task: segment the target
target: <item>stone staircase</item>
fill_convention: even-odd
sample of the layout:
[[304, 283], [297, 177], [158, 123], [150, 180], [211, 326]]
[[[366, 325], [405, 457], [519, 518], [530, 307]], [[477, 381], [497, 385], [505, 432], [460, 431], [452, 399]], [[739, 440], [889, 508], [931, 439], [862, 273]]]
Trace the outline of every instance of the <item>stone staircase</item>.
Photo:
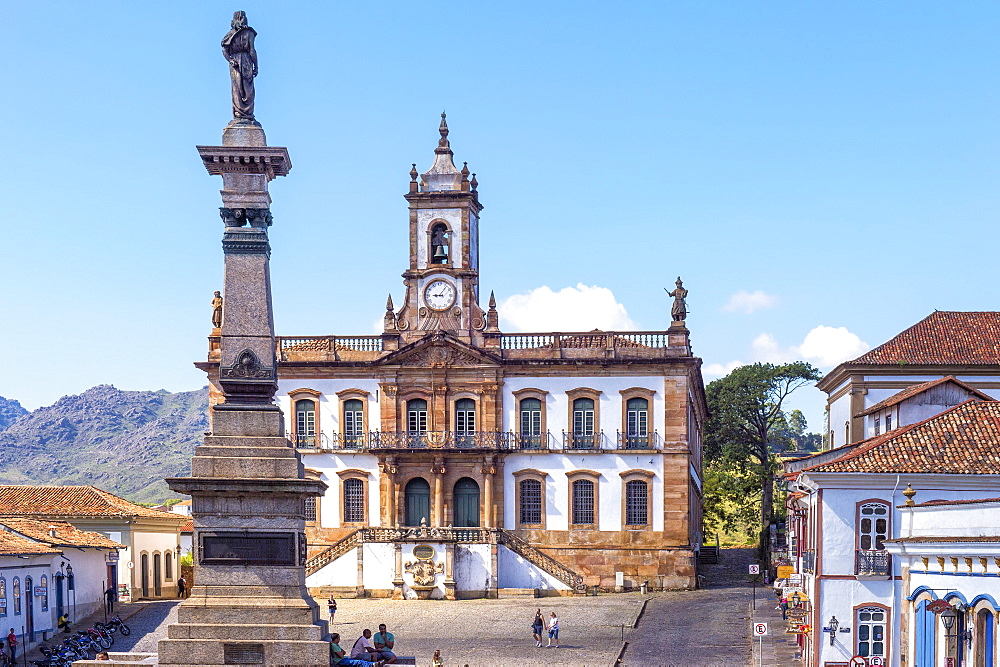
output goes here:
[[363, 544], [363, 538], [362, 529], [357, 529], [349, 534], [326, 549], [307, 560], [305, 565], [307, 577], [313, 574], [353, 549], [359, 547]]
[[497, 529], [497, 543], [503, 545], [540, 569], [554, 577], [574, 590], [579, 591], [584, 589], [583, 577], [565, 565], [535, 547], [522, 538], [511, 533], [504, 529]]

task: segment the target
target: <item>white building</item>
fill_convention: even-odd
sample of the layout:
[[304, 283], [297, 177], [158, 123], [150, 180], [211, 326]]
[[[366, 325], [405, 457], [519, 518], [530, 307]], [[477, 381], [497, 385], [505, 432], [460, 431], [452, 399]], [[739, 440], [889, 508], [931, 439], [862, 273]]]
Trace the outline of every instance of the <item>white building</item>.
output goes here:
[[103, 605], [106, 562], [115, 559], [121, 545], [98, 533], [78, 530], [68, 523], [60, 521], [41, 521], [21, 518], [7, 517], [0, 520], [0, 627], [14, 629], [20, 636], [21, 649], [54, 634], [59, 616], [65, 614], [72, 620], [86, 615]]
[[112, 561], [110, 553], [101, 578], [103, 592], [110, 582], [116, 582], [121, 597], [130, 599], [176, 597], [176, 581], [179, 576], [180, 529], [189, 519], [182, 515], [142, 507], [93, 486], [32, 486], [0, 485], [0, 523], [10, 517], [65, 521], [82, 530], [97, 532], [124, 546]]
[[[785, 469], [790, 480], [789, 515], [790, 547], [810, 601], [809, 623], [815, 631], [803, 637], [805, 664], [812, 667], [846, 664], [852, 656], [883, 656], [888, 664], [900, 664], [906, 645], [901, 642], [897, 618], [904, 606], [899, 559], [891, 558], [887, 541], [901, 536], [903, 494], [909, 484], [927, 500], [962, 501], [994, 494], [1000, 483], [1000, 459], [995, 455], [1000, 444], [1000, 402], [970, 400], [929, 419], [861, 442], [787, 463]], [[840, 630], [832, 639], [826, 631], [836, 617]]]
[[[934, 667], [938, 665], [993, 667], [997, 664], [997, 646], [1000, 591], [1000, 497], [982, 500], [944, 501], [934, 500], [899, 507], [901, 523], [900, 538], [887, 540], [886, 549], [901, 563], [903, 604], [899, 617], [902, 652], [899, 664], [909, 667]], [[925, 497], [923, 490], [917, 489], [917, 497]]]
[[[821, 379], [817, 386], [828, 395], [828, 448], [835, 448], [874, 436], [874, 418], [866, 420], [870, 408], [909, 387], [948, 376], [957, 377], [965, 386], [1000, 399], [1000, 312], [933, 311], [930, 315], [883, 344], [853, 360], [842, 363]], [[894, 425], [900, 425], [898, 418], [890, 416]]]
[[[700, 360], [691, 353], [680, 285], [672, 322], [664, 302], [666, 328], [656, 331], [502, 333], [493, 295], [484, 309], [480, 304], [479, 263], [480, 196], [475, 174], [455, 166], [444, 118], [432, 166], [423, 175], [410, 171], [408, 224], [401, 225], [398, 244], [409, 249], [400, 308], [387, 302], [381, 336], [316, 335], [278, 338], [278, 403], [287, 419], [286, 427], [307, 468], [329, 486], [325, 495], [307, 506], [308, 586], [342, 594], [448, 597], [494, 596], [499, 588], [537, 588], [566, 591], [586, 585], [639, 586], [643, 581], [675, 588], [696, 586], [696, 554], [701, 542], [701, 431], [706, 412]], [[211, 400], [219, 400], [219, 329], [211, 335], [208, 361], [198, 365], [209, 374]]]

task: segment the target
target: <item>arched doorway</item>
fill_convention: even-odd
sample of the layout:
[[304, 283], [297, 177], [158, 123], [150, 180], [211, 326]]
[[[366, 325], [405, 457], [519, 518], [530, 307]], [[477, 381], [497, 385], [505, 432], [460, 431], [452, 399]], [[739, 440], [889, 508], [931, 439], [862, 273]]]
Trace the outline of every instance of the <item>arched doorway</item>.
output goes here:
[[429, 522], [430, 514], [430, 485], [425, 479], [418, 477], [409, 481], [405, 488], [405, 526], [419, 526], [422, 519]]
[[148, 554], [142, 554], [140, 560], [141, 592], [143, 598], [149, 598], [149, 561]]
[[454, 526], [459, 527], [480, 527], [480, 489], [476, 481], [467, 477], [463, 477], [454, 486]]
[[156, 597], [162, 597], [162, 592], [161, 583], [162, 579], [161, 560], [161, 554], [158, 553], [153, 555], [153, 583], [154, 593]]
[[994, 658], [995, 646], [994, 629], [995, 623], [993, 613], [987, 609], [981, 609], [975, 616], [976, 627], [973, 636], [976, 644], [975, 653], [975, 667], [994, 667]]

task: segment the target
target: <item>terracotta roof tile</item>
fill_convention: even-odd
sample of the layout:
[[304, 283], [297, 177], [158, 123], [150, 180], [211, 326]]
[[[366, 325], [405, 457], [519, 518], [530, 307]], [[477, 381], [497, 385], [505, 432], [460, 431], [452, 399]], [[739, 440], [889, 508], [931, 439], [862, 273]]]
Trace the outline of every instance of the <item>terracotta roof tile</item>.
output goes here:
[[1000, 536], [918, 536], [914, 537], [888, 539], [884, 541], [888, 543], [988, 543], [1000, 542]]
[[888, 341], [848, 363], [855, 364], [915, 364], [926, 365], [949, 364], [974, 365], [1000, 365], [1000, 312], [990, 311], [973, 312], [957, 311], [936, 311]]
[[922, 507], [946, 505], [961, 505], [985, 503], [996, 503], [1000, 502], [1000, 498], [987, 498], [983, 499], [944, 500], [932, 500], [908, 506], [911, 507]]
[[913, 474], [921, 473], [942, 474], [1000, 474], [1000, 402], [969, 400], [927, 420], [900, 428], [859, 443], [854, 449], [835, 459], [804, 469], [807, 473], [822, 472]]
[[180, 523], [187, 519], [182, 515], [154, 510], [137, 505], [115, 495], [92, 486], [40, 486], [0, 485], [0, 516], [31, 517], [100, 517], [109, 516], [124, 517], [177, 518]]
[[[112, 548], [125, 548], [124, 546], [99, 533], [81, 530], [64, 521], [43, 521], [14, 517], [0, 519], [0, 526], [5, 526], [11, 530], [33, 540], [53, 546], [89, 547]], [[51, 534], [54, 529], [55, 535]]]
[[944, 377], [911, 386], [906, 388], [884, 400], [860, 412], [856, 416], [864, 416], [897, 404], [940, 384], [952, 383], [968, 391], [978, 398], [984, 400], [996, 400], [992, 397], [952, 376], [944, 376]]
[[15, 534], [6, 531], [0, 530], [0, 555], [38, 555], [57, 554], [62, 553], [58, 550], [47, 545], [37, 543]]

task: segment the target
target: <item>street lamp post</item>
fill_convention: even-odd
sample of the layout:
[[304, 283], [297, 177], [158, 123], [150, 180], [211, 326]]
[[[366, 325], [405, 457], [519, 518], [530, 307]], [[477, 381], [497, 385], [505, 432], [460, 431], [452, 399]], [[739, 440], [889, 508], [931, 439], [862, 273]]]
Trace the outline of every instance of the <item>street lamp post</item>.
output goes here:
[[945, 634], [946, 638], [954, 638], [956, 642], [956, 651], [963, 651], [966, 642], [971, 649], [972, 641], [972, 632], [968, 631], [965, 626], [964, 616], [960, 627], [956, 629], [955, 633], [949, 632], [954, 625], [959, 613], [965, 611], [964, 604], [957, 607], [950, 606], [940, 614], [941, 621], [945, 629]]

